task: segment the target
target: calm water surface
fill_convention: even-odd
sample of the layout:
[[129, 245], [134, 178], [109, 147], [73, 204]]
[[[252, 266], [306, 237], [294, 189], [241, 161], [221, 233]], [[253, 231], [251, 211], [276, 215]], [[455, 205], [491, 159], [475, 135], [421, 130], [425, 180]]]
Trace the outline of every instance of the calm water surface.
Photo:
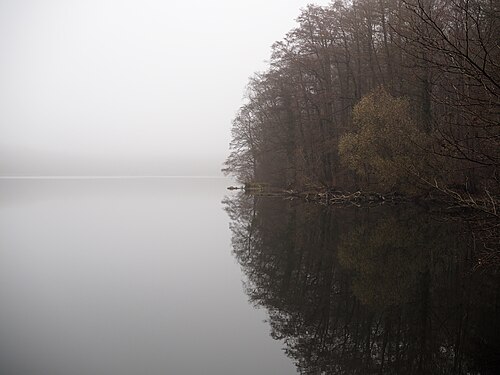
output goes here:
[[294, 365], [281, 350], [283, 344], [270, 338], [266, 311], [251, 306], [242, 286], [242, 271], [231, 253], [231, 232], [221, 203], [229, 182], [223, 179], [119, 179], [115, 180], [0, 180], [0, 373], [12, 375], [120, 375], [273, 374], [295, 374]]
[[292, 201], [254, 197], [227, 191], [228, 179], [156, 179], [52, 180], [0, 180], [0, 373], [25, 375], [250, 374], [272, 375], [301, 373], [308, 374], [498, 374], [500, 367], [500, 279], [496, 271], [473, 272], [470, 238], [464, 228], [413, 207], [357, 209], [334, 209]]
[[468, 227], [457, 221], [413, 206], [358, 208], [329, 208], [318, 205], [265, 197], [253, 197], [242, 194], [225, 201], [227, 211], [232, 219], [233, 251], [248, 278], [246, 292], [254, 305], [264, 307], [268, 312], [272, 336], [283, 341], [288, 356], [303, 374], [430, 374], [500, 374], [500, 275], [496, 269], [475, 267], [481, 243], [470, 238]]

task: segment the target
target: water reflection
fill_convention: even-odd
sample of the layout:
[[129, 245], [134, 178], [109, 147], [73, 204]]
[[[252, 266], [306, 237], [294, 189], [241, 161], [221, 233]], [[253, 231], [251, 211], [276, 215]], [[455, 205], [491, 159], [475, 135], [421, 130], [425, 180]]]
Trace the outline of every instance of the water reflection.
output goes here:
[[497, 374], [500, 368], [500, 276], [491, 272], [472, 272], [471, 245], [462, 229], [454, 224], [442, 222], [416, 208], [330, 209], [311, 204], [240, 194], [224, 202], [231, 221], [233, 252], [247, 276], [246, 292], [253, 304], [267, 308], [273, 338], [283, 340], [286, 353], [294, 361], [301, 374]]
[[231, 181], [223, 179], [185, 178], [116, 178], [110, 179], [62, 179], [0, 180], [0, 375], [251, 375], [260, 374], [287, 375], [294, 371], [293, 365], [281, 351], [280, 343], [269, 338], [264, 311], [251, 309], [241, 289], [241, 273], [230, 253], [230, 232], [227, 227], [227, 215], [221, 210], [220, 201]]

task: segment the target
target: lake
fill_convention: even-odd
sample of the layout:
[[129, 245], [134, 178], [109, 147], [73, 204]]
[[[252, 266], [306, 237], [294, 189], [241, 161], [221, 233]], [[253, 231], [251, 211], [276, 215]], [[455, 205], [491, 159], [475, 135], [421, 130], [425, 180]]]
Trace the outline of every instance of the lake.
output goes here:
[[46, 375], [99, 374], [113, 375], [140, 374], [289, 374], [294, 367], [281, 350], [281, 344], [270, 337], [265, 310], [251, 307], [243, 290], [241, 270], [231, 253], [231, 235], [226, 214], [221, 203], [230, 182], [225, 179], [159, 179], [0, 180], [0, 361], [3, 374]]
[[416, 207], [332, 208], [279, 199], [255, 197], [225, 190], [232, 181], [221, 178], [149, 178], [0, 180], [0, 373], [35, 375], [229, 374], [383, 374], [494, 374], [500, 367], [500, 279], [495, 271], [473, 271], [470, 239], [461, 225], [444, 220]]

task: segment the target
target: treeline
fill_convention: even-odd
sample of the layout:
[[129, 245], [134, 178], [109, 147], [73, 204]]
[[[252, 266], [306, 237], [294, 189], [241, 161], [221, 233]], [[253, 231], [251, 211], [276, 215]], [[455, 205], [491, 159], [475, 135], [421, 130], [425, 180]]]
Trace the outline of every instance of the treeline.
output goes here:
[[274, 44], [268, 69], [253, 76], [249, 83], [245, 102], [239, 110], [233, 122], [231, 152], [225, 164], [225, 171], [234, 175], [242, 182], [263, 182], [280, 187], [302, 189], [310, 187], [416, 192], [437, 189], [469, 205], [471, 195], [483, 197], [483, 202], [492, 202], [489, 211], [495, 213], [499, 190], [500, 132], [500, 2], [494, 0], [356, 0], [334, 2], [327, 6], [310, 5], [299, 14], [297, 27], [289, 32], [283, 40]]

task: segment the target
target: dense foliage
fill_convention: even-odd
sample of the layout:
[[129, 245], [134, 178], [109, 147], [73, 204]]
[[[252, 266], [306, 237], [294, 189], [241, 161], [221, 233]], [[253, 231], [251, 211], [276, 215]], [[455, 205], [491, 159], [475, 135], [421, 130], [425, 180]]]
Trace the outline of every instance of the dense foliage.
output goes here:
[[500, 128], [500, 2], [491, 0], [356, 0], [334, 2], [327, 6], [310, 5], [299, 14], [297, 27], [289, 32], [283, 40], [274, 44], [268, 71], [255, 74], [248, 86], [247, 98], [234, 119], [232, 131], [232, 152], [226, 162], [225, 171], [234, 174], [241, 182], [258, 181], [277, 186], [301, 189], [311, 186], [343, 189], [410, 190], [438, 189], [467, 204], [472, 204], [469, 194], [482, 197], [490, 213], [495, 213], [499, 190]]

